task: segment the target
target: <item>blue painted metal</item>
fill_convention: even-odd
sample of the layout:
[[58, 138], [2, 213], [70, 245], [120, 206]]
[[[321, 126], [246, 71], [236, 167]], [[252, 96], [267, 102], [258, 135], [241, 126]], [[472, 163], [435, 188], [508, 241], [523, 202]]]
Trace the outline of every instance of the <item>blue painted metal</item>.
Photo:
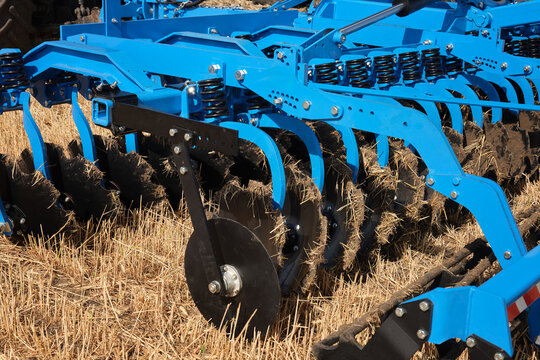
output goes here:
[[47, 162], [46, 148], [40, 131], [30, 111], [30, 94], [25, 92], [20, 94], [20, 101], [23, 107], [23, 125], [29, 141], [33, 156], [35, 170], [41, 172], [46, 179], [51, 180]]
[[[298, 4], [298, 0], [280, 1], [270, 8], [257, 12], [226, 9], [203, 9], [163, 3], [156, 0], [129, 0], [125, 2], [106, 0], [102, 14], [103, 23], [63, 26], [61, 41], [44, 43], [24, 56], [25, 70], [41, 103], [71, 101], [74, 120], [81, 137], [84, 156], [95, 163], [96, 155], [89, 125], [77, 104], [77, 90], [70, 86], [70, 97], [47, 95], [62, 93], [66, 85], [45, 82], [64, 71], [78, 76], [78, 90], [88, 98], [98, 83], [116, 84], [119, 90], [136, 95], [141, 105], [164, 112], [237, 130], [240, 138], [251, 142], [261, 149], [270, 164], [274, 206], [282, 209], [286, 195], [286, 181], [282, 160], [277, 145], [261, 128], [279, 128], [293, 132], [304, 142], [309, 154], [312, 178], [320, 190], [324, 183], [324, 167], [321, 148], [315, 135], [306, 122], [325, 121], [340, 133], [347, 153], [347, 161], [356, 182], [360, 161], [354, 130], [375, 133], [380, 165], [387, 165], [389, 157], [388, 136], [403, 139], [421, 156], [429, 171], [427, 185], [469, 209], [477, 220], [504, 271], [478, 288], [438, 289], [425, 295], [434, 302], [434, 328], [429, 341], [439, 343], [451, 338], [477, 334], [512, 353], [505, 307], [540, 278], [540, 273], [533, 265], [539, 255], [537, 249], [527, 252], [503, 192], [494, 182], [464, 173], [441, 128], [442, 123], [436, 104], [444, 103], [451, 114], [452, 128], [463, 133], [463, 115], [459, 105], [470, 106], [476, 125], [483, 126], [483, 108], [492, 108], [492, 122], [502, 121], [502, 109], [540, 111], [529, 83], [540, 84], [540, 59], [513, 55], [503, 45], [519, 38], [530, 39], [540, 28], [540, 0], [517, 4], [473, 1], [439, 2], [406, 17], [378, 17], [377, 24], [338, 31], [358, 20], [390, 7], [390, 1], [342, 0], [325, 0], [312, 4], [308, 12], [282, 11]], [[29, 111], [29, 94], [19, 90], [3, 92], [9, 96], [1, 102], [5, 111], [23, 107], [25, 127], [30, 138], [36, 166], [48, 177], [43, 141]], [[418, 58], [419, 78], [406, 81], [398, 56], [406, 51], [420, 54], [427, 49], [439, 49], [442, 73], [429, 77], [425, 70], [426, 58]], [[204, 101], [198, 81], [222, 78], [229, 116], [205, 117], [203, 113]], [[394, 81], [382, 84], [372, 62], [382, 54], [395, 57]], [[93, 123], [110, 128], [112, 101], [96, 98], [92, 105]], [[347, 61], [361, 58], [369, 60], [364, 87], [353, 87]], [[245, 106], [252, 93], [269, 105], [263, 109], [236, 110]], [[337, 64], [330, 80], [316, 73], [315, 65]], [[471, 65], [452, 73], [444, 68], [454, 58]], [[126, 136], [127, 151], [138, 151], [135, 134]], [[398, 100], [415, 101], [425, 113], [402, 106]], [[480, 88], [490, 100], [481, 100], [473, 88]], [[536, 334], [540, 331], [533, 320], [530, 333]], [[530, 316], [537, 316], [534, 306]], [[127, 17], [134, 21], [121, 21]]]
[[1, 234], [7, 236], [11, 236], [12, 234], [13, 225], [10, 220], [8, 216], [4, 206], [1, 197], [0, 200], [0, 224], [7, 224], [8, 227], [9, 225], [9, 230], [7, 231], [2, 232]]
[[78, 92], [76, 88], [72, 88], [72, 95], [71, 99], [72, 103], [72, 115], [80, 137], [83, 156], [91, 162], [97, 165], [97, 158], [95, 146], [94, 139], [90, 126], [87, 120], [78, 103]]

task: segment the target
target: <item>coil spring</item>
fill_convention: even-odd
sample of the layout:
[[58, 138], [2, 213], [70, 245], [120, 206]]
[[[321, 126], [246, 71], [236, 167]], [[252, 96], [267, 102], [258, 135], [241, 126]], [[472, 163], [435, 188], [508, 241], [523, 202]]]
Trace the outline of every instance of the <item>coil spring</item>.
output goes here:
[[330, 63], [320, 64], [314, 66], [315, 72], [315, 78], [317, 83], [322, 83], [336, 85], [339, 83], [339, 78], [337, 66], [338, 65], [334, 62]]
[[211, 118], [215, 118], [229, 115], [229, 111], [226, 98], [225, 87], [222, 78], [218, 78], [214, 79], [211, 79], [199, 81], [198, 84], [203, 104], [203, 117], [206, 119]]
[[506, 42], [505, 45], [505, 51], [516, 56], [524, 57], [528, 56], [529, 50], [529, 41], [526, 39], [521, 39], [519, 40], [515, 40]]
[[377, 80], [379, 84], [388, 84], [393, 83], [397, 81], [395, 69], [395, 57], [392, 55], [381, 55], [383, 56], [378, 56], [374, 58], [374, 67], [376, 72]]
[[250, 110], [257, 110], [269, 108], [271, 107], [271, 104], [263, 98], [261, 97], [249, 90], [248, 89], [245, 93], [245, 95], [249, 98], [246, 100], [247, 104], [247, 109]]
[[540, 37], [534, 37], [529, 39], [529, 57], [536, 58], [540, 58]]
[[453, 56], [452, 57], [448, 57], [446, 60], [446, 72], [449, 74], [456, 74], [462, 72], [464, 67], [464, 62], [463, 60]]
[[420, 62], [419, 53], [415, 51], [408, 52], [399, 54], [399, 61], [401, 68], [402, 76], [403, 80], [408, 81], [413, 81], [418, 80], [422, 77], [420, 66]]
[[368, 67], [366, 58], [361, 59], [357, 59], [346, 61], [347, 72], [348, 74], [350, 86], [361, 88], [368, 88], [371, 86], [370, 84]]
[[424, 68], [426, 77], [431, 78], [437, 77], [445, 74], [442, 65], [442, 60], [440, 55], [440, 51], [437, 47], [432, 49], [427, 49], [422, 51], [422, 53], [424, 64]]
[[28, 86], [29, 82], [26, 74], [24, 70], [24, 65], [21, 53], [9, 53], [0, 55], [0, 73], [2, 78], [0, 86], [0, 90], [14, 89], [20, 87]]

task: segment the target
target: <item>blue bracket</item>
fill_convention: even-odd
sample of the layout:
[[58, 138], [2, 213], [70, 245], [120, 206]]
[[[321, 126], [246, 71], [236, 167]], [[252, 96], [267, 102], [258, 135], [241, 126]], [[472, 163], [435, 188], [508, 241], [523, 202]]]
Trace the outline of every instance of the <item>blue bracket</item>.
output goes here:
[[353, 180], [354, 183], [357, 183], [360, 164], [360, 158], [359, 153], [358, 146], [354, 132], [351, 128], [345, 127], [330, 122], [327, 123], [337, 130], [341, 136], [346, 151], [347, 163], [352, 172]]
[[272, 179], [273, 199], [274, 207], [281, 210], [284, 206], [286, 191], [286, 178], [281, 155], [277, 146], [272, 138], [262, 130], [251, 125], [237, 122], [221, 122], [220, 126], [238, 131], [238, 138], [249, 141], [259, 147], [266, 157], [269, 164]]
[[95, 146], [94, 139], [90, 126], [87, 120], [78, 103], [78, 92], [76, 88], [72, 88], [72, 95], [71, 99], [72, 103], [72, 116], [80, 137], [84, 157], [91, 162], [97, 165], [97, 158]]
[[[511, 356], [513, 351], [508, 315], [508, 307], [540, 281], [540, 272], [538, 272], [538, 264], [540, 260], [540, 246], [538, 246], [520, 258], [509, 267], [504, 269], [479, 287], [462, 287], [445, 289], [439, 288], [411, 300], [412, 301], [429, 298], [433, 303], [433, 317], [431, 333], [428, 341], [439, 344], [447, 340], [456, 338], [465, 340], [472, 335], [478, 336], [505, 350]], [[538, 301], [531, 308], [530, 316], [538, 315]], [[532, 335], [538, 329], [534, 327]]]
[[125, 140], [126, 148], [126, 153], [135, 152], [135, 153], [139, 153], [139, 149], [138, 134], [136, 133], [130, 133], [132, 134], [127, 134], [124, 136]]
[[279, 114], [262, 114], [258, 123], [261, 128], [274, 128], [283, 129], [291, 132], [298, 136], [306, 147], [308, 151], [311, 165], [311, 176], [315, 184], [321, 192], [323, 191], [325, 172], [323, 156], [320, 144], [317, 137], [311, 128], [303, 122], [297, 119]]
[[23, 125], [29, 141], [33, 156], [34, 166], [35, 170], [41, 172], [46, 179], [51, 180], [47, 162], [46, 148], [40, 131], [30, 111], [30, 94], [26, 92], [20, 93], [20, 101], [23, 107]]

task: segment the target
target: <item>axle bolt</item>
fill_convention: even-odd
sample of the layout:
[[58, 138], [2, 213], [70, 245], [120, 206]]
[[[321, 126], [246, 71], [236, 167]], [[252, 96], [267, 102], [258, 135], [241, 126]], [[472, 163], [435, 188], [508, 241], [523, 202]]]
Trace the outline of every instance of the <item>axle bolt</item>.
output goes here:
[[458, 195], [459, 194], [455, 191], [452, 191], [450, 195], [452, 199], [457, 199]]
[[505, 62], [501, 64], [501, 70], [506, 70], [508, 66], [509, 65]]
[[476, 346], [476, 340], [472, 337], [468, 337], [466, 340], [466, 345], [470, 348], [474, 348], [472, 347]]
[[191, 141], [193, 138], [193, 134], [191, 133], [186, 133], [184, 136], [184, 140], [187, 141]]
[[504, 258], [508, 260], [512, 258], [512, 253], [509, 251], [505, 251], [504, 254]]
[[179, 146], [174, 146], [173, 150], [176, 155], [180, 154], [181, 152], [181, 147]]
[[276, 105], [281, 105], [283, 102], [283, 98], [279, 97], [275, 99], [274, 98], [273, 103]]
[[169, 131], [169, 135], [172, 137], [174, 137], [178, 132], [178, 130], [174, 128], [171, 128]]
[[451, 51], [452, 51], [454, 47], [453, 44], [450, 43], [446, 45], [446, 50]]
[[429, 310], [430, 309], [430, 305], [429, 302], [425, 301], [423, 301], [419, 303], [419, 307], [421, 311], [425, 312]]
[[247, 71], [243, 69], [241, 70], [237, 70], [235, 73], [235, 77], [237, 81], [240, 81], [244, 80], [247, 73]]
[[504, 360], [505, 358], [503, 354], [499, 352], [497, 352], [496, 354], [495, 352], [494, 359], [495, 360]]
[[334, 116], [338, 116], [339, 114], [339, 107], [337, 106], [333, 106], [331, 109], [331, 114]]
[[423, 329], [419, 329], [417, 332], [417, 337], [421, 340], [425, 340], [428, 336], [428, 335], [427, 331]]
[[531, 66], [530, 65], [526, 65], [524, 68], [524, 72], [526, 73], [530, 73], [532, 70]]
[[221, 291], [221, 287], [219, 282], [217, 281], [212, 281], [208, 286], [208, 290], [213, 294], [217, 294]]
[[309, 101], [304, 101], [303, 104], [303, 109], [307, 111], [308, 110], [309, 110], [311, 106], [311, 102]]
[[400, 318], [402, 317], [406, 314], [406, 310], [405, 309], [401, 307], [397, 307], [395, 310], [395, 315]]
[[179, 169], [180, 174], [183, 175], [187, 174], [188, 172], [188, 171], [187, 167], [183, 166]]
[[210, 65], [208, 69], [208, 72], [212, 74], [216, 74], [220, 69], [221, 68], [220, 65], [216, 64], [212, 64], [214, 65]]

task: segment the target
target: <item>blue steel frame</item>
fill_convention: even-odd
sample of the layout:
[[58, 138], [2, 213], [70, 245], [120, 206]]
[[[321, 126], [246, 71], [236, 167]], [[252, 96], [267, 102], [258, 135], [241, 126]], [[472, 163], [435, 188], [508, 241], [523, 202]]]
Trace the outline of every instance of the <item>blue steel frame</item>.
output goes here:
[[[354, 174], [358, 174], [359, 158], [353, 129], [378, 134], [380, 162], [383, 166], [387, 161], [384, 143], [389, 136], [402, 139], [415, 148], [429, 169], [427, 185], [470, 210], [477, 220], [504, 271], [478, 288], [439, 289], [421, 296], [430, 298], [434, 303], [433, 328], [429, 341], [437, 343], [456, 337], [463, 339], [474, 333], [512, 353], [506, 307], [540, 280], [540, 271], [534, 268], [540, 250], [527, 251], [503, 192], [497, 184], [489, 180], [464, 173], [441, 128], [440, 120], [434, 110], [435, 103], [443, 102], [451, 106], [467, 105], [474, 109], [475, 119], [481, 125], [478, 110], [485, 106], [495, 109], [493, 119], [500, 121], [500, 109], [540, 111], [527, 95], [525, 103], [519, 103], [517, 96], [508, 96], [509, 102], [501, 102], [487, 83], [504, 79], [499, 70], [480, 63], [476, 74], [461, 74], [454, 85], [447, 78], [433, 83], [423, 81], [411, 87], [404, 84], [383, 88], [352, 88], [343, 81], [337, 85], [315, 83], [309, 74], [310, 67], [322, 59], [343, 59], [364, 56], [370, 52], [354, 45], [355, 39], [374, 39], [374, 32], [388, 34], [391, 44], [381, 44], [391, 51], [404, 47], [400, 30], [408, 36], [411, 29], [382, 24], [368, 27], [342, 39], [338, 31], [318, 31], [326, 27], [334, 29], [351, 22], [318, 15], [317, 21], [295, 11], [267, 11], [251, 12], [222, 10], [195, 12], [172, 18], [129, 21], [121, 21], [126, 11], [118, 1], [104, 1], [103, 23], [62, 27], [62, 40], [42, 44], [28, 53], [24, 58], [26, 72], [31, 80], [35, 97], [45, 106], [66, 102], [72, 102], [74, 120], [81, 137], [84, 156], [95, 163], [95, 150], [90, 128], [76, 101], [78, 91], [88, 99], [92, 98], [91, 89], [101, 83], [113, 84], [123, 91], [137, 96], [141, 105], [164, 112], [209, 122], [237, 130], [240, 138], [253, 142], [264, 152], [270, 164], [275, 206], [281, 208], [285, 198], [285, 175], [280, 154], [274, 141], [264, 132], [263, 128], [282, 128], [297, 134], [303, 141], [309, 153], [313, 179], [320, 190], [324, 183], [324, 166], [318, 138], [304, 122], [325, 121], [341, 133], [347, 152], [347, 160]], [[229, 97], [243, 96], [248, 90], [272, 104], [268, 109], [209, 119], [197, 117], [202, 101], [197, 83], [185, 82], [222, 78]], [[427, 35], [436, 44], [455, 44], [451, 52], [469, 61], [494, 48], [491, 40], [432, 30], [418, 30], [412, 48]], [[16, 103], [4, 104], [5, 110], [23, 107], [25, 127], [30, 138], [36, 167], [47, 176], [46, 157], [42, 140], [28, 108], [29, 94], [18, 91]], [[539, 74], [540, 60], [524, 59], [500, 52], [500, 61], [508, 61], [507, 75], [513, 75], [516, 82], [527, 81], [525, 75], [513, 67], [526, 62], [535, 66], [534, 75]], [[111, 101], [95, 97], [93, 101], [93, 122], [106, 127], [111, 125]], [[64, 71], [78, 76], [77, 84], [47, 84], [46, 80]], [[482, 101], [466, 88], [466, 84], [477, 84], [491, 94], [490, 101]], [[418, 101], [426, 109], [426, 114], [401, 106], [394, 98]], [[446, 3], [421, 11], [448, 12], [454, 5]], [[465, 99], [453, 97], [445, 88], [457, 89], [467, 95]], [[186, 85], [183, 89], [164, 85], [167, 79]], [[129, 149], [137, 150], [136, 137], [126, 139]], [[454, 120], [456, 130], [462, 129], [462, 119], [456, 114]], [[272, 48], [275, 56], [269, 58], [260, 50]], [[333, 6], [350, 4], [345, 0], [333, 1]], [[286, 8], [295, 2], [284, 2], [278, 5]], [[301, 28], [299, 24], [312, 24], [312, 29]], [[50, 86], [54, 87], [55, 98], [50, 97]], [[250, 34], [250, 40], [236, 36]], [[531, 6], [538, 6], [540, 2], [531, 0]], [[390, 28], [398, 29], [390, 36]]]

